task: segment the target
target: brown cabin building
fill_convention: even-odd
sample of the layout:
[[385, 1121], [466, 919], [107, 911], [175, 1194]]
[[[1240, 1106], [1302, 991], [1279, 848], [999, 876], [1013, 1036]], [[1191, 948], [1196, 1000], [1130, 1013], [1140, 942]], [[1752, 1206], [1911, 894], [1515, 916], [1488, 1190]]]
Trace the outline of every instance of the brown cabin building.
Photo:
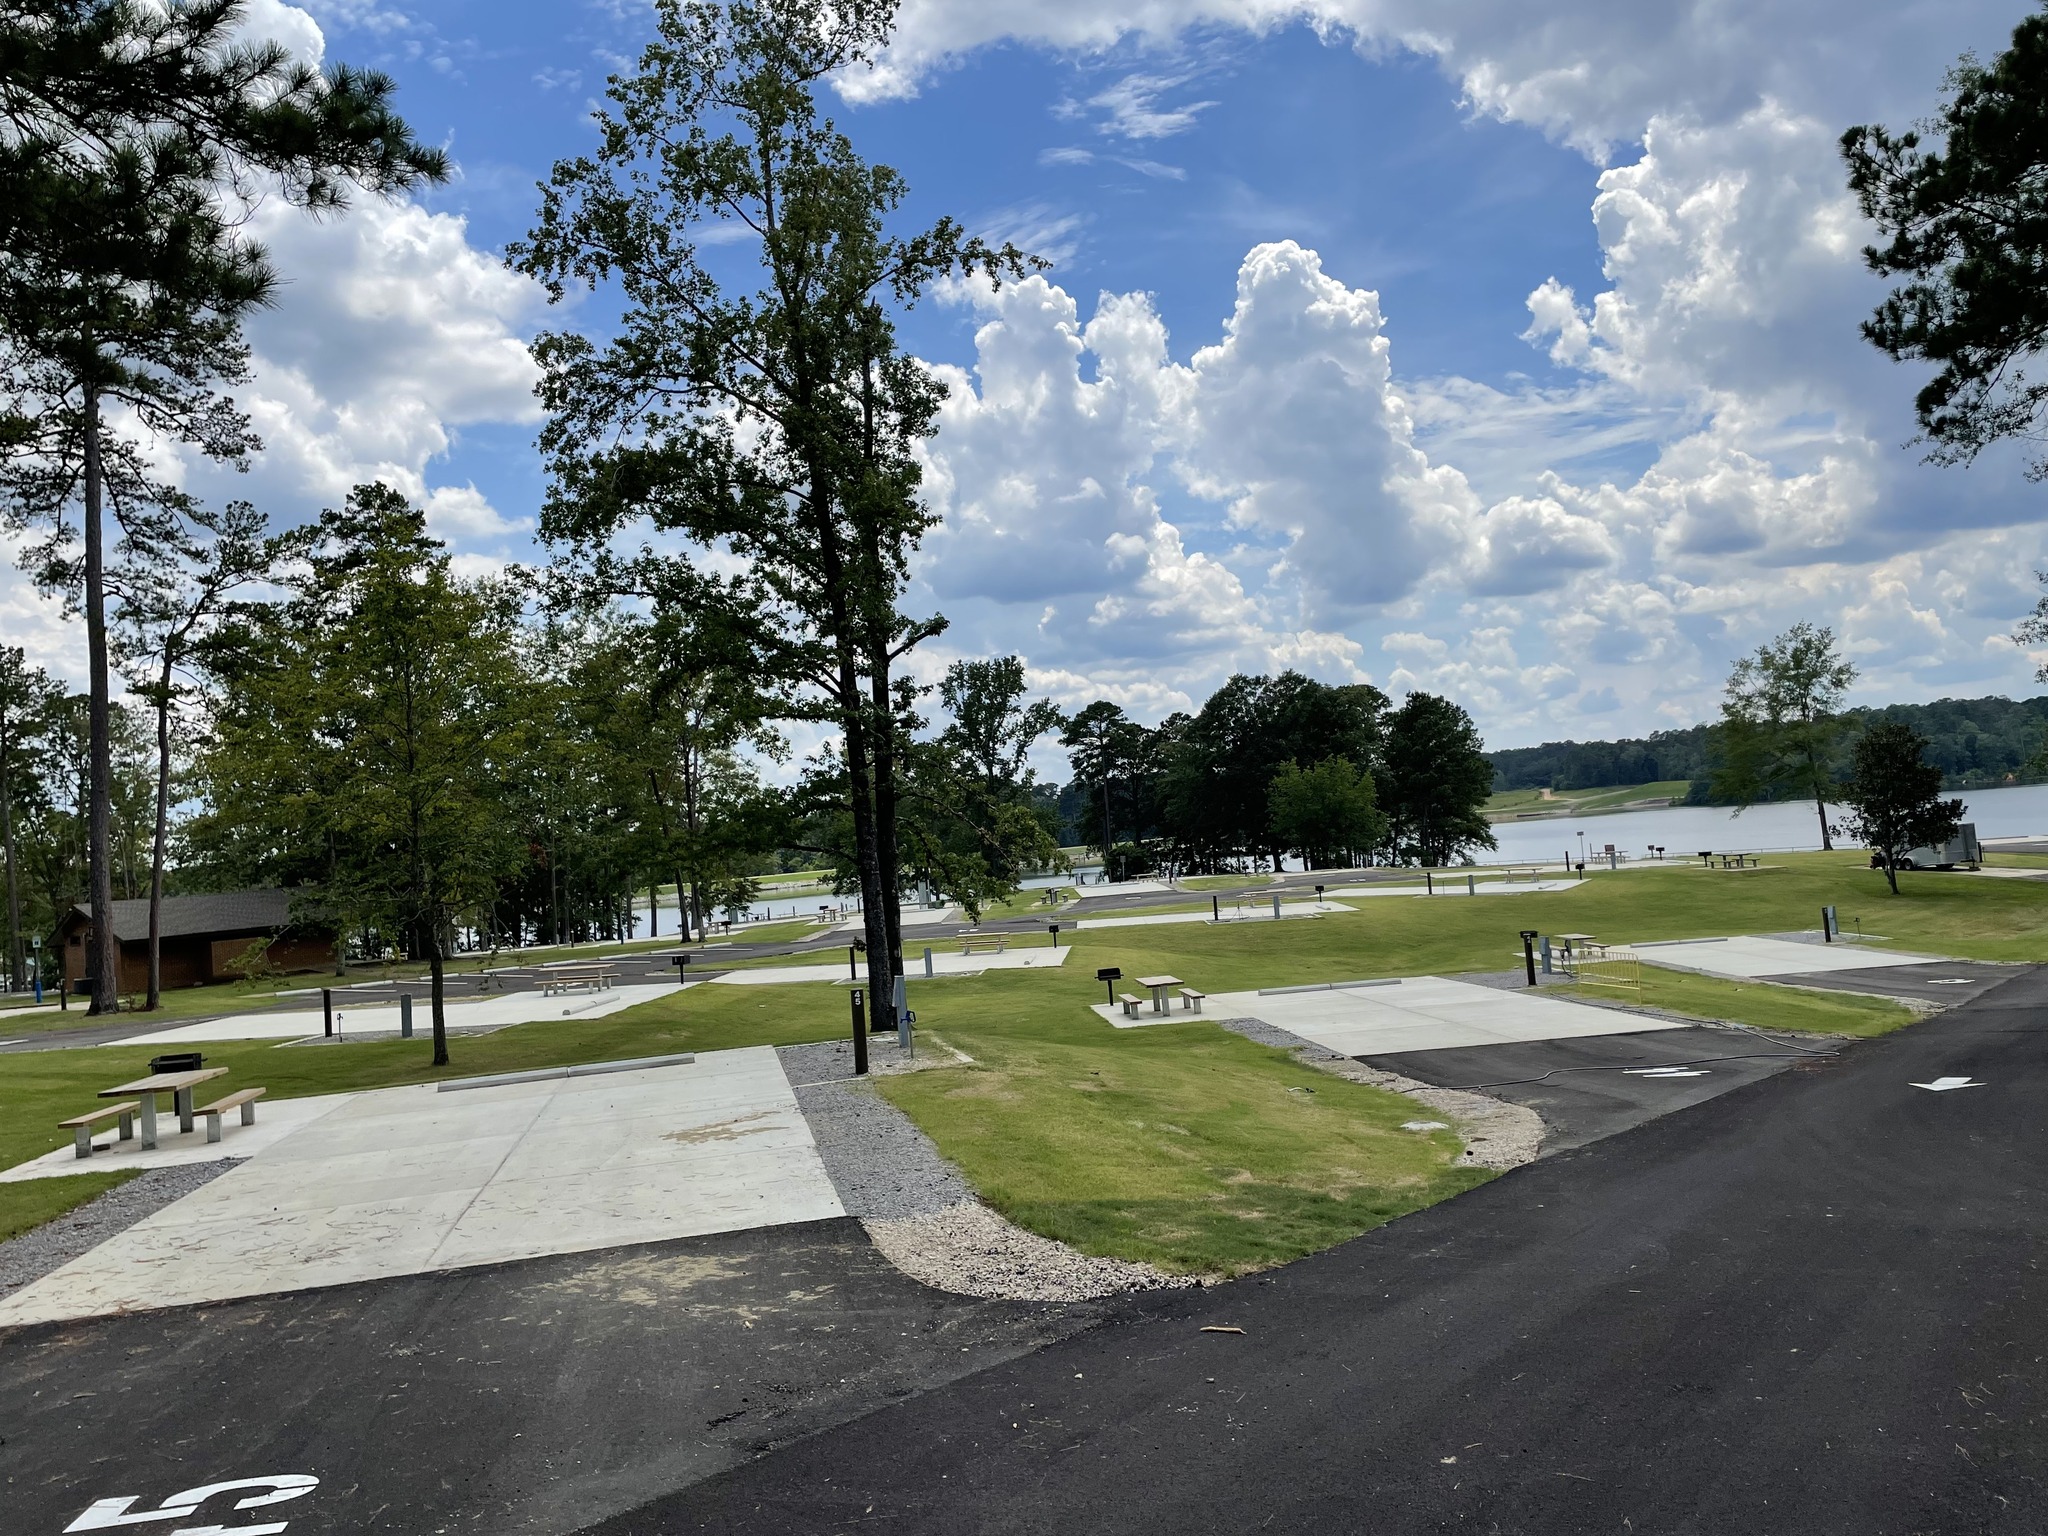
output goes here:
[[[252, 943], [269, 938], [266, 967], [287, 972], [331, 966], [335, 951], [331, 936], [292, 929], [287, 891], [259, 890], [167, 897], [162, 900], [160, 928], [161, 985], [168, 989], [235, 979]], [[120, 990], [125, 993], [147, 990], [149, 902], [140, 898], [113, 902], [113, 923], [120, 950]], [[92, 931], [91, 911], [83, 904], [72, 907], [58, 926], [56, 937], [65, 989], [75, 991], [75, 982], [89, 973], [88, 941]]]

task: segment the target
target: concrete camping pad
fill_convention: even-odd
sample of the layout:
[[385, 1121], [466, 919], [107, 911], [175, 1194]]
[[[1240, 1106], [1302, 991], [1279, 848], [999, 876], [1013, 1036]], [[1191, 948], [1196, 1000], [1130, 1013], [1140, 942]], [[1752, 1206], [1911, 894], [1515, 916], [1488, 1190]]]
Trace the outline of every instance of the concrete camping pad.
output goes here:
[[1640, 961], [1671, 969], [1739, 979], [1749, 979], [1944, 963], [1939, 956], [1873, 950], [1861, 943], [1822, 944], [1752, 936], [1630, 945]]
[[[1433, 1050], [1657, 1030], [1674, 1027], [1669, 1021], [1436, 977], [1348, 983], [1310, 989], [1213, 994], [1204, 1001], [1205, 1016], [1216, 1018], [1253, 1017], [1346, 1056]], [[1095, 1011], [1116, 1024], [1181, 1022], [1196, 1017], [1178, 1009], [1165, 1017], [1143, 1010], [1138, 1021], [1125, 1020], [1119, 1012], [1098, 1004]]]
[[[445, 1005], [445, 1019], [451, 1029], [485, 1029], [565, 1017], [598, 1018], [675, 992], [675, 983], [620, 985], [596, 992], [549, 996], [537, 988], [475, 999], [452, 1000]], [[326, 1019], [316, 1000], [315, 1007], [240, 1013], [103, 1042], [115, 1046], [268, 1039], [288, 1040], [322, 1036]], [[354, 1035], [396, 1034], [401, 1024], [397, 998], [388, 992], [338, 988], [334, 999], [337, 1030], [344, 1040]], [[425, 996], [414, 997], [414, 1027], [417, 1035], [431, 1033], [431, 1009]]]
[[229, 1172], [1, 1302], [0, 1327], [173, 1306], [842, 1216], [843, 1212], [775, 1052], [759, 1047], [704, 1054], [689, 1064], [446, 1092], [422, 1085], [354, 1094]]

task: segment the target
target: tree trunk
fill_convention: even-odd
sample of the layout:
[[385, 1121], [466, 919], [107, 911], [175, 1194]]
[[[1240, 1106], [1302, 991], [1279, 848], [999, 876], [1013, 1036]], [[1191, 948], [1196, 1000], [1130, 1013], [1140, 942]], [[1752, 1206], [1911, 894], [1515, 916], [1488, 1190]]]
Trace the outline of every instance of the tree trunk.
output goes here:
[[431, 984], [431, 1014], [433, 1045], [432, 1066], [439, 1067], [449, 1065], [445, 1012], [445, 970], [438, 925], [432, 923], [429, 927], [429, 961]]
[[875, 833], [867, 727], [868, 708], [860, 686], [856, 624], [849, 593], [843, 550], [830, 515], [829, 477], [812, 464], [809, 476], [837, 667], [836, 705], [843, 731], [855, 843], [855, 863], [861, 893], [868, 962], [868, 1015], [873, 1029], [881, 1029], [893, 991], [893, 976], [884, 921], [880, 865]]
[[6, 888], [9, 931], [8, 963], [9, 985], [16, 990], [28, 990], [30, 986], [25, 959], [21, 925], [17, 856], [12, 817], [12, 722], [0, 721], [0, 837], [4, 837], [4, 853], [6, 864]]
[[658, 885], [651, 879], [649, 891], [650, 897], [650, 928], [649, 939], [659, 937], [658, 928]]
[[1822, 851], [1832, 851], [1832, 846], [1829, 825], [1827, 820], [1824, 794], [1817, 771], [1815, 777], [1815, 785], [1816, 801], [1822, 839]]
[[112, 1013], [119, 1008], [119, 944], [114, 930], [111, 846], [111, 714], [104, 574], [99, 397], [95, 384], [86, 384], [84, 403], [84, 580], [89, 659], [89, 769], [88, 848], [90, 907], [93, 925], [87, 972], [92, 978], [91, 1014]]
[[894, 722], [889, 690], [890, 670], [885, 634], [876, 645], [870, 668], [871, 697], [876, 717], [874, 772], [874, 806], [878, 873], [883, 906], [881, 927], [891, 975], [889, 996], [881, 1000], [885, 1029], [896, 1029], [893, 977], [904, 974], [900, 903], [901, 894], [895, 777]]
[[143, 1011], [155, 1011], [160, 1005], [161, 975], [161, 914], [167, 834], [170, 741], [168, 725], [171, 675], [171, 656], [168, 648], [165, 653], [156, 702], [158, 759], [154, 825], [149, 893], [147, 996]]
[[840, 675], [842, 699], [850, 698], [854, 704], [850, 710], [842, 704], [855, 841], [856, 866], [861, 894], [869, 987], [868, 1014], [872, 1031], [884, 1029], [892, 1002], [894, 973], [890, 959], [881, 892], [880, 862], [875, 833], [871, 775], [863, 707], [850, 646], [841, 648]]
[[1890, 850], [1886, 850], [1883, 857], [1883, 866], [1892, 895], [1898, 895], [1898, 884], [1896, 876], [1896, 866], [1894, 857]]

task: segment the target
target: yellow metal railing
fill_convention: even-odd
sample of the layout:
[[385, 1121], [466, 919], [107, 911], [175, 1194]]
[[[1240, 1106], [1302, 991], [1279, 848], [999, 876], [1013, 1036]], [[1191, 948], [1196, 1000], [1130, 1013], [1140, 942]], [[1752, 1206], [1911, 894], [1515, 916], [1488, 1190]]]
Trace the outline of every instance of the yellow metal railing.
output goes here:
[[1618, 949], [1596, 949], [1573, 955], [1569, 972], [1579, 984], [1637, 990], [1641, 989], [1640, 961], [1632, 951]]

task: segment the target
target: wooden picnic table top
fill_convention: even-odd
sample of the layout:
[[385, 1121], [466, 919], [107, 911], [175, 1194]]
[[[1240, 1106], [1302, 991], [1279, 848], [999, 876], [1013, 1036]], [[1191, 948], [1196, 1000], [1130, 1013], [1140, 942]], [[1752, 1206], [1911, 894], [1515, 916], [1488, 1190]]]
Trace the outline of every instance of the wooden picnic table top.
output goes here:
[[212, 1068], [184, 1072], [155, 1074], [114, 1087], [100, 1091], [97, 1096], [103, 1098], [114, 1098], [136, 1093], [152, 1092], [176, 1092], [228, 1074], [228, 1068]]
[[1135, 978], [1138, 985], [1153, 989], [1159, 989], [1183, 984], [1180, 977], [1169, 975]]

